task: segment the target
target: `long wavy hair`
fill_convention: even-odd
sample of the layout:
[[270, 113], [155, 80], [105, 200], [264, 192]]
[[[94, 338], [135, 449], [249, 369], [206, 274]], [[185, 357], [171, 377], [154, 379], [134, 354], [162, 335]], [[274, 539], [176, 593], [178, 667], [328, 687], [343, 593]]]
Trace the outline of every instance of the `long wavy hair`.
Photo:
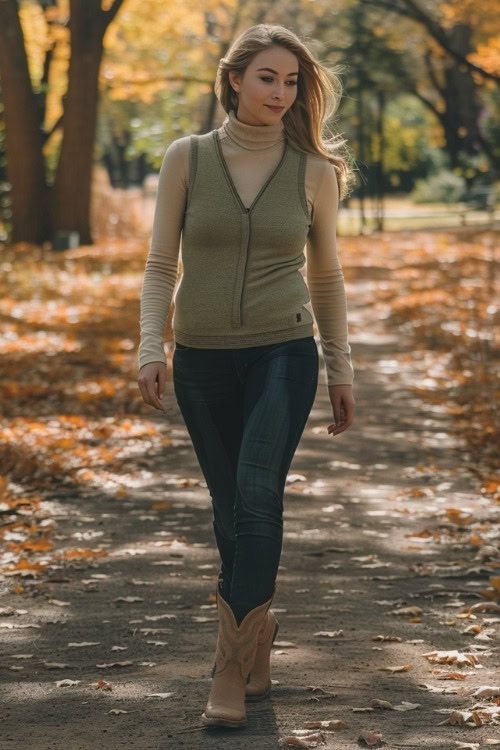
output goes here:
[[299, 69], [296, 100], [283, 117], [284, 131], [287, 139], [296, 150], [323, 156], [335, 167], [340, 200], [350, 194], [354, 181], [355, 162], [344, 138], [327, 124], [338, 108], [342, 94], [342, 84], [338, 74], [340, 67], [331, 68], [317, 59], [295, 33], [281, 25], [261, 23], [248, 28], [233, 42], [226, 56], [220, 59], [214, 89], [217, 97], [227, 114], [232, 108], [236, 113], [238, 106], [238, 96], [230, 84], [229, 70], [242, 75], [256, 54], [274, 45], [280, 45], [298, 57]]

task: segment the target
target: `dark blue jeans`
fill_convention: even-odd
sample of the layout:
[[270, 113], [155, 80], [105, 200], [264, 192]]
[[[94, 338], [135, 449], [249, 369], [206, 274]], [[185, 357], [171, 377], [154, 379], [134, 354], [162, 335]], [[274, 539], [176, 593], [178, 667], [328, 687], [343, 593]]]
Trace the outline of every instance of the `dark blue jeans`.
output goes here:
[[173, 380], [175, 395], [212, 500], [214, 533], [221, 560], [219, 580], [223, 596], [231, 606], [238, 624], [249, 611], [268, 600], [273, 592], [281, 554], [283, 533], [283, 494], [288, 471], [314, 402], [318, 384], [319, 356], [313, 336], [280, 343], [236, 349], [205, 349], [176, 345], [173, 357]]

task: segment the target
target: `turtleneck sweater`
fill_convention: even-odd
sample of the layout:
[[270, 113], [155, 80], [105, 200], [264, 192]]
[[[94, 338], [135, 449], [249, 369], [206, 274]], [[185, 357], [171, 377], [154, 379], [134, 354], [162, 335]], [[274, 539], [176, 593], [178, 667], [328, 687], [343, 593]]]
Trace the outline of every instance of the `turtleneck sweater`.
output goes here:
[[267, 125], [250, 125], [239, 121], [234, 110], [230, 110], [220, 129], [237, 145], [244, 150], [250, 150], [261, 151], [275, 146], [279, 143], [284, 143], [285, 138], [283, 121], [280, 118], [276, 123]]
[[[354, 377], [348, 340], [347, 310], [343, 271], [339, 261], [336, 240], [336, 221], [339, 199], [337, 179], [333, 165], [321, 155], [307, 154], [305, 174], [305, 192], [311, 224], [307, 238], [305, 275], [325, 363], [327, 385], [352, 384]], [[139, 366], [155, 361], [166, 362], [164, 347], [164, 329], [177, 282], [180, 245], [189, 178], [190, 136], [183, 136], [170, 144], [164, 155], [160, 171], [151, 242], [145, 269], [141, 295]], [[218, 130], [222, 153], [235, 187], [245, 207], [249, 207], [265, 182], [275, 170], [283, 154], [285, 143], [284, 122], [280, 119], [269, 125], [251, 125], [241, 122], [231, 109]]]

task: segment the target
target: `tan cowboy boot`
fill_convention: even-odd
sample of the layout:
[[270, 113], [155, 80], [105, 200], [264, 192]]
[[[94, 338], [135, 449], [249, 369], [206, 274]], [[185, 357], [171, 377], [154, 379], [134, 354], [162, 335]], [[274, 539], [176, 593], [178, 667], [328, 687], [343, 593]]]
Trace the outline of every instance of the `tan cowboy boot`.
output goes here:
[[200, 716], [205, 724], [237, 728], [247, 725], [245, 702], [245, 687], [255, 660], [258, 635], [274, 595], [266, 602], [248, 612], [238, 627], [233, 611], [230, 606], [224, 599], [217, 587], [216, 598], [219, 621], [215, 660], [215, 669], [208, 701], [204, 713]]
[[264, 623], [259, 633], [257, 643], [257, 647], [254, 665], [251, 671], [249, 681], [245, 687], [246, 700], [253, 702], [262, 700], [269, 696], [271, 691], [270, 666], [270, 658], [272, 646], [279, 630], [279, 624], [273, 611], [268, 609]]

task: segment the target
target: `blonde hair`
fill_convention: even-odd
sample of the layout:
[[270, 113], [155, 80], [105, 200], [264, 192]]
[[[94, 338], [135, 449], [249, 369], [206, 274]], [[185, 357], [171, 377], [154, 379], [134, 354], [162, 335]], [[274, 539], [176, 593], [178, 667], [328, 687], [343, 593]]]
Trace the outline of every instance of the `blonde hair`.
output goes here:
[[242, 75], [256, 54], [274, 45], [280, 45], [298, 57], [299, 71], [296, 100], [283, 117], [285, 137], [297, 150], [323, 156], [334, 166], [337, 178], [340, 200], [349, 194], [354, 177], [354, 160], [347, 146], [347, 142], [326, 123], [338, 108], [342, 93], [342, 84], [338, 74], [340, 68], [331, 69], [316, 59], [303, 42], [289, 29], [281, 25], [261, 23], [248, 28], [233, 42], [226, 56], [220, 59], [214, 90], [224, 110], [228, 113], [231, 109], [237, 111], [239, 97], [230, 84], [228, 72], [233, 71]]

